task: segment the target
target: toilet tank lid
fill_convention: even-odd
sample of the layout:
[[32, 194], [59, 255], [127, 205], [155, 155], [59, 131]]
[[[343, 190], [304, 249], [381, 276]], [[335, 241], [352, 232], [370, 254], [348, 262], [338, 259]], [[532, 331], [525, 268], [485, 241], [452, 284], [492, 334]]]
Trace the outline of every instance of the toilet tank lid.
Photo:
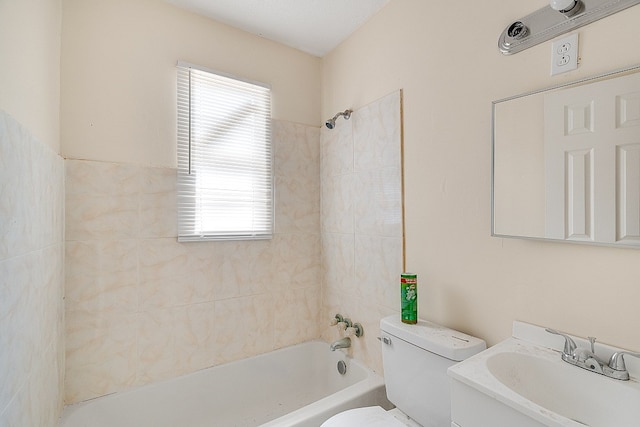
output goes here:
[[381, 330], [391, 335], [415, 345], [428, 351], [454, 361], [462, 361], [475, 354], [486, 349], [486, 343], [481, 339], [420, 319], [417, 324], [407, 324], [402, 322], [399, 315], [397, 314], [381, 319], [380, 324]]

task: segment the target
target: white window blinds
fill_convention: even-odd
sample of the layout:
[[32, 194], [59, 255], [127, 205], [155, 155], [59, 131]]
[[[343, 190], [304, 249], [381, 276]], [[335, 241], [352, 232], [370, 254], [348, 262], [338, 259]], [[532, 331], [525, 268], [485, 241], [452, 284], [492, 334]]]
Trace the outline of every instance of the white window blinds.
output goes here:
[[178, 166], [178, 241], [190, 241], [231, 239], [271, 239], [273, 224], [273, 209], [270, 89], [261, 84], [242, 81], [179, 62], [177, 87]]

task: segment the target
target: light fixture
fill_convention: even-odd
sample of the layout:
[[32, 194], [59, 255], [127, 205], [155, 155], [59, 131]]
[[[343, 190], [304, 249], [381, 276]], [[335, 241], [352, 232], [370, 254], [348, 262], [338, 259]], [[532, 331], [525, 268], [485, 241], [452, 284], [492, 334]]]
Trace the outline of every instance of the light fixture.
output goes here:
[[498, 46], [501, 52], [506, 55], [516, 53], [563, 34], [640, 3], [640, 0], [550, 0], [550, 4], [508, 25], [499, 37]]
[[579, 13], [583, 10], [584, 6], [583, 2], [580, 0], [550, 0], [550, 7], [555, 10], [563, 14], [568, 17], [571, 17]]

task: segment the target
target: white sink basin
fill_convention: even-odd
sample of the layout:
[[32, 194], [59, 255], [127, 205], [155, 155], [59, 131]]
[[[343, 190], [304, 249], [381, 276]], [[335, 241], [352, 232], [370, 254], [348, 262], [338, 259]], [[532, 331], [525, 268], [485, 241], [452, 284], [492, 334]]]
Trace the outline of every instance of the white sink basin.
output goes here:
[[547, 410], [568, 418], [579, 423], [593, 427], [634, 426], [640, 425], [640, 387], [636, 381], [621, 381], [605, 377], [568, 364], [559, 360], [555, 361], [539, 356], [507, 351], [496, 353], [486, 359], [487, 369], [498, 381], [516, 393]]
[[[565, 339], [548, 333], [543, 327], [514, 321], [513, 336], [500, 343], [449, 368], [448, 373], [452, 380], [452, 422], [462, 427], [593, 427], [640, 427], [640, 359], [630, 358], [625, 359], [631, 379], [627, 381], [616, 380], [572, 365], [561, 360], [561, 352]], [[596, 354], [606, 359], [613, 353], [622, 349], [596, 342]], [[585, 339], [573, 336], [578, 348], [589, 348], [590, 343]]]

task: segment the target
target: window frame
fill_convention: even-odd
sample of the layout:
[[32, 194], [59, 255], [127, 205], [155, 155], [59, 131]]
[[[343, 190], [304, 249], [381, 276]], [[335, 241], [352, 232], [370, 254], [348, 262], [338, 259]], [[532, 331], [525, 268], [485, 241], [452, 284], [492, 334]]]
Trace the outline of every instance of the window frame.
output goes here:
[[[230, 240], [257, 240], [272, 239], [274, 231], [275, 213], [274, 152], [272, 133], [271, 103], [272, 98], [270, 85], [241, 78], [178, 60], [177, 65], [177, 155], [178, 159], [177, 198], [178, 242]], [[257, 124], [240, 128], [257, 130], [258, 138], [253, 133], [247, 138], [242, 135], [242, 141], [251, 140], [252, 156], [256, 157], [260, 166], [259, 173], [255, 174], [248, 173], [244, 175], [253, 184], [247, 184], [248, 191], [244, 190], [244, 194], [249, 194], [253, 191], [260, 196], [241, 199], [208, 199], [201, 194], [208, 188], [197, 186], [198, 175], [202, 179], [206, 173], [215, 173], [215, 168], [203, 168], [199, 175], [197, 165], [200, 156], [206, 160], [223, 158], [209, 153], [218, 151], [214, 145], [207, 146], [215, 137], [211, 137], [211, 129], [205, 134], [209, 137], [198, 138], [193, 117], [199, 113], [192, 111], [194, 103], [193, 84], [200, 78], [218, 82], [228, 90], [232, 86], [240, 91], [239, 98], [255, 92], [258, 106], [251, 114], [252, 118], [258, 117]], [[211, 220], [211, 215], [230, 213], [226, 208], [219, 209], [221, 203], [241, 205], [246, 205], [241, 210], [251, 218], [243, 229], [232, 230], [214, 229], [202, 229], [203, 221]], [[222, 123], [236, 131], [238, 113]], [[228, 168], [233, 162], [231, 157], [222, 161]], [[233, 144], [232, 140], [222, 140], [221, 144]], [[227, 105], [214, 100], [216, 106]], [[231, 220], [238, 217], [234, 215], [227, 215]], [[215, 121], [218, 116], [206, 116]], [[229, 194], [230, 187], [225, 187]], [[210, 215], [205, 215], [208, 208]]]

